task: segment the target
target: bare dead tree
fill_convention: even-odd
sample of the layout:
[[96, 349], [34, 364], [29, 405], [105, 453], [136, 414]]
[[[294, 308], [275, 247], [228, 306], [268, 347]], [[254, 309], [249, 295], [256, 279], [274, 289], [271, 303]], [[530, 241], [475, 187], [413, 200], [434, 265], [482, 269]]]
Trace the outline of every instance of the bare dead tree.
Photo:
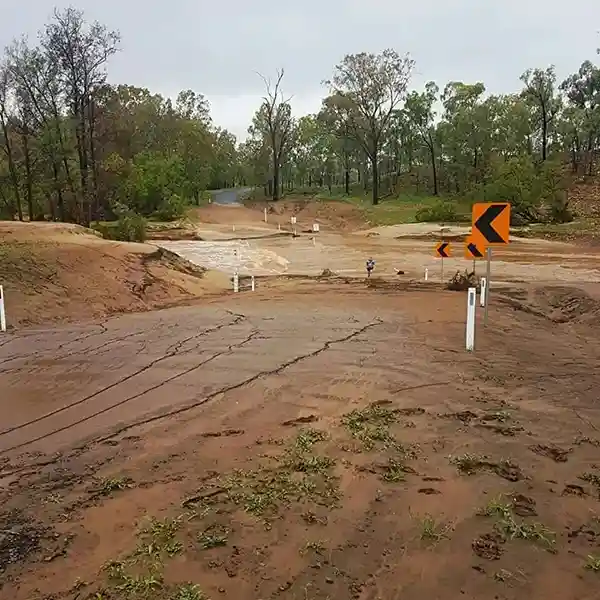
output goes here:
[[263, 102], [257, 117], [258, 121], [257, 128], [261, 129], [267, 138], [270, 147], [273, 173], [272, 200], [277, 202], [280, 191], [280, 175], [283, 162], [292, 142], [292, 136], [294, 124], [290, 103], [291, 97], [285, 98], [281, 89], [281, 85], [284, 75], [284, 70], [277, 71], [276, 85], [272, 85], [271, 81], [259, 74], [263, 80], [266, 88], [266, 94], [263, 98]]

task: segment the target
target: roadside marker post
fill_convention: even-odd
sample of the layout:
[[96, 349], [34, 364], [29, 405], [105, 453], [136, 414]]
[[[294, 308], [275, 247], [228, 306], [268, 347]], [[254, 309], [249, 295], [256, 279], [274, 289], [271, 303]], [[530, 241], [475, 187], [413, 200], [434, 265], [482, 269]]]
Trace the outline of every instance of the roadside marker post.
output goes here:
[[485, 308], [486, 304], [486, 303], [487, 281], [485, 277], [482, 277], [480, 281], [480, 306]]
[[236, 271], [233, 276], [233, 290], [235, 293], [239, 292], [239, 275], [237, 271]]
[[451, 256], [451, 247], [450, 243], [443, 240], [437, 244], [435, 248], [435, 256], [441, 259], [441, 281], [443, 285], [444, 279], [444, 258], [447, 258]]
[[255, 292], [255, 278], [253, 274], [251, 277], [251, 291]]
[[7, 331], [6, 318], [5, 305], [3, 285], [0, 285], [0, 329], [3, 333]]
[[264, 222], [267, 223], [268, 219], [267, 213], [267, 209], [265, 206], [264, 211]]
[[425, 268], [425, 272], [424, 277], [425, 281], [428, 281], [428, 270], [429, 269]]
[[466, 351], [473, 351], [475, 347], [475, 320], [476, 288], [472, 287], [468, 289], [467, 302], [466, 340]]

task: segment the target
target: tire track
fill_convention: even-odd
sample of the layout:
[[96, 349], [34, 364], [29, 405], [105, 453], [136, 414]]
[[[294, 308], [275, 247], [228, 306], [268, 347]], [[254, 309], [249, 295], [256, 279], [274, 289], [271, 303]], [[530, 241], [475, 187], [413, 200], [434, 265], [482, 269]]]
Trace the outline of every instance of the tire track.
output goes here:
[[[94, 330], [87, 333], [78, 338], [65, 341], [61, 343], [54, 349], [43, 350], [35, 352], [32, 354], [18, 354], [10, 356], [4, 359], [0, 360], [0, 366], [13, 361], [21, 359], [30, 359], [34, 360], [41, 357], [49, 352], [59, 351], [72, 344], [84, 341], [96, 335], [103, 335], [107, 333], [108, 329], [105, 324], [106, 320], [101, 323], [99, 323], [94, 327], [99, 327], [101, 331]], [[77, 352], [76, 350], [69, 354], [69, 355]], [[34, 334], [37, 335], [44, 335], [43, 334]]]
[[[230, 345], [226, 350], [214, 354], [210, 357], [191, 367], [180, 372], [141, 392], [128, 397], [112, 405], [106, 407], [94, 413], [62, 427], [53, 430], [35, 438], [0, 451], [0, 456], [10, 452], [40, 441], [97, 417], [136, 399], [196, 370], [222, 356], [231, 353], [233, 350], [241, 347], [255, 339], [259, 332], [254, 330], [250, 335], [240, 342]], [[62, 412], [63, 408], [53, 412], [39, 418], [32, 422], [38, 422], [58, 412]], [[16, 426], [13, 430], [26, 426], [33, 423], [29, 423], [26, 425], [20, 426]]]
[[[198, 401], [185, 405], [173, 410], [130, 423], [114, 431], [110, 434], [93, 440], [84, 446], [75, 449], [78, 450], [84, 450], [95, 444], [101, 443], [121, 434], [130, 429], [184, 413], [209, 402], [218, 396], [241, 388], [261, 378], [279, 374], [288, 368], [304, 360], [315, 357], [328, 350], [332, 345], [346, 342], [355, 338], [370, 329], [384, 322], [378, 318], [377, 320], [366, 325], [341, 338], [328, 341], [322, 346], [316, 350], [306, 354], [298, 356], [284, 363], [273, 369], [262, 371], [240, 382], [219, 389]], [[4, 453], [0, 451], [0, 456]]]
[[[191, 341], [205, 336], [227, 327], [233, 326], [239, 323], [245, 319], [245, 315], [237, 314], [232, 321], [218, 325], [178, 341], [170, 345], [162, 356], [152, 361], [143, 367], [111, 384], [100, 389], [72, 403], [65, 405], [29, 421], [0, 431], [0, 437], [25, 428], [40, 422], [46, 419], [75, 407], [79, 406], [95, 398], [105, 392], [115, 388], [152, 368], [161, 362], [179, 354], [182, 347], [187, 343]], [[0, 455], [4, 453], [5, 451], [1, 451]]]

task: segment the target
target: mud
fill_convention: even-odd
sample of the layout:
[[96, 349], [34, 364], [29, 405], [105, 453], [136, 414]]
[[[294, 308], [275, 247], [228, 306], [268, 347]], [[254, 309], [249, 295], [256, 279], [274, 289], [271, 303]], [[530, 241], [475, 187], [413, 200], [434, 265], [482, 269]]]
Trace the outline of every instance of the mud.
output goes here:
[[[363, 283], [290, 278], [274, 281], [254, 292], [207, 300], [198, 305], [105, 319], [87, 324], [12, 332], [0, 345], [0, 500], [3, 506], [0, 595], [1, 600], [167, 598], [230, 597], [245, 599], [408, 598], [582, 599], [595, 596], [598, 576], [586, 564], [597, 551], [597, 466], [600, 462], [597, 397], [600, 343], [593, 327], [580, 318], [560, 323], [495, 302], [490, 306], [490, 326], [479, 328], [476, 352], [464, 353], [464, 295], [419, 285], [367, 286]], [[504, 516], [480, 516], [496, 502], [506, 506]], [[525, 288], [522, 303], [538, 297], [536, 288]], [[552, 537], [551, 553], [543, 544]]]

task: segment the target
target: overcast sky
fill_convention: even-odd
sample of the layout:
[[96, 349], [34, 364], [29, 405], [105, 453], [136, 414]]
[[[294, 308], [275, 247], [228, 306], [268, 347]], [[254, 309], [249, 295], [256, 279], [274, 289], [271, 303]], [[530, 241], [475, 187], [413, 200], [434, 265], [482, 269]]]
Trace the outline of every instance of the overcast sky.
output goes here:
[[584, 59], [597, 60], [596, 49], [600, 44], [600, 1], [580, 0], [574, 9], [562, 0], [302, 0], [298, 2], [279, 0], [84, 0], [63, 4], [50, 0], [0, 0], [0, 43], [3, 47], [22, 33], [34, 38], [50, 17], [53, 8], [72, 5], [83, 10], [88, 20], [97, 20], [122, 34], [122, 51], [109, 63], [109, 82], [138, 85], [174, 97], [179, 90], [191, 88], [208, 96], [214, 121], [242, 138], [260, 101], [263, 85], [256, 71], [272, 77], [278, 68], [285, 68], [285, 91], [292, 96], [296, 113], [317, 111], [324, 90], [320, 82], [330, 76], [335, 64], [347, 53], [376, 52], [391, 46], [402, 54], [409, 52], [417, 63], [411, 86], [418, 88], [431, 79], [443, 87], [447, 81], [484, 82], [489, 92], [507, 92], [519, 89], [519, 75], [529, 67], [544, 67], [554, 63], [561, 78], [576, 70]]

